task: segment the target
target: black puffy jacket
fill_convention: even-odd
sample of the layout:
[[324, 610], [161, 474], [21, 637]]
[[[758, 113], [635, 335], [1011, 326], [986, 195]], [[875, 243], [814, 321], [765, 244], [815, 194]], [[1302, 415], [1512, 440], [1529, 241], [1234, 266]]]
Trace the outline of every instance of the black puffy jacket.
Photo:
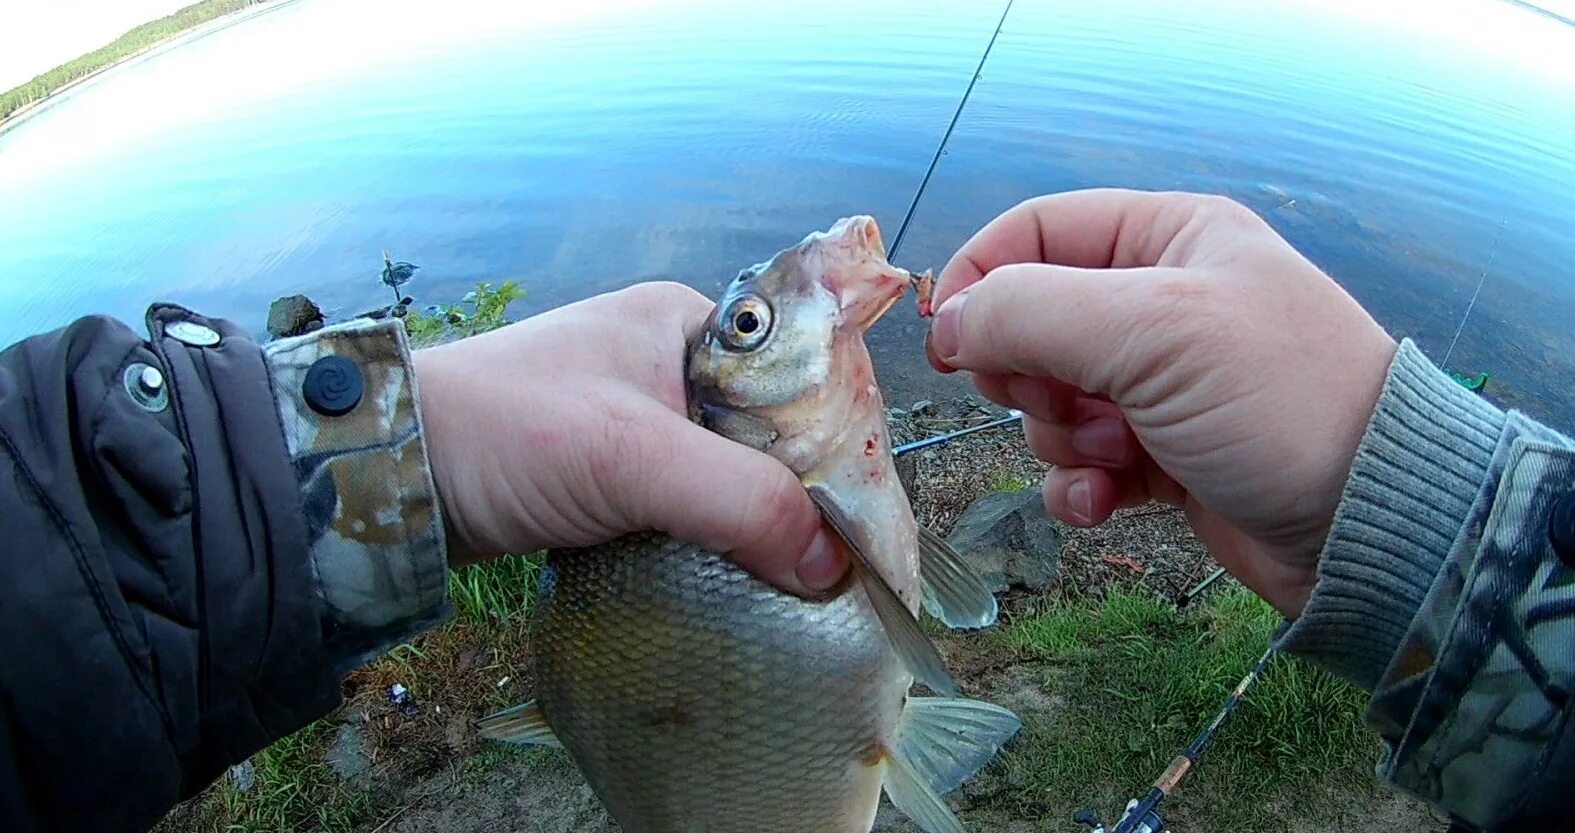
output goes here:
[[[369, 654], [407, 637], [444, 616], [442, 527], [424, 459], [416, 478], [390, 458], [422, 451], [400, 325], [360, 323], [262, 347], [236, 326], [162, 305], [148, 313], [148, 339], [111, 319], [94, 317], [20, 343], [0, 354], [0, 440], [7, 470], [0, 496], [6, 551], [0, 571], [0, 828], [19, 831], [128, 831], [148, 829], [177, 801], [198, 791], [233, 764], [334, 707], [343, 673]], [[352, 532], [355, 508], [338, 499], [349, 471], [388, 477], [399, 516], [392, 546]], [[363, 395], [349, 413], [329, 417], [305, 383], [314, 366], [394, 389], [391, 399]], [[339, 421], [348, 431], [317, 431], [327, 421]]]

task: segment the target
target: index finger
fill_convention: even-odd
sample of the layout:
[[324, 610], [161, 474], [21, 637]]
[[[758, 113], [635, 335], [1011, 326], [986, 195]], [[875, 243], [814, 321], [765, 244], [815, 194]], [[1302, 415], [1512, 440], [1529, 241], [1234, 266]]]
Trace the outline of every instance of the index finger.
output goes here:
[[1116, 189], [1085, 189], [1031, 198], [1004, 212], [981, 229], [951, 258], [939, 276], [932, 304], [938, 310], [950, 296], [976, 283], [998, 266], [1021, 263], [1035, 263], [1087, 268], [1128, 268], [1160, 265], [1167, 249], [1201, 206], [1214, 198], [1178, 192], [1153, 192]]

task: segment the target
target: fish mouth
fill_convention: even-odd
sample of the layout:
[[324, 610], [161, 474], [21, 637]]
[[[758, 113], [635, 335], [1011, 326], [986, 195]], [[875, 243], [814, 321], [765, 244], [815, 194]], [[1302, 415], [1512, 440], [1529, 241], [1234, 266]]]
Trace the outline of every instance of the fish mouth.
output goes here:
[[915, 279], [914, 275], [889, 263], [879, 227], [874, 218], [866, 215], [857, 215], [840, 220], [827, 231], [813, 236], [809, 242], [812, 247], [819, 249], [822, 260], [822, 283], [837, 299], [844, 321], [861, 331], [866, 330], [882, 317], [902, 296]]

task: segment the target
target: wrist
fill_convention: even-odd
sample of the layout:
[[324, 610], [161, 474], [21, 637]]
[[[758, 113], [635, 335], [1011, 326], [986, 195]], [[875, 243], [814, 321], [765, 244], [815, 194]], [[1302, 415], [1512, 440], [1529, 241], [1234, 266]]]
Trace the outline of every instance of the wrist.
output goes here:
[[458, 451], [454, 434], [459, 427], [455, 425], [450, 361], [439, 347], [412, 351], [411, 360], [417, 393], [416, 401], [425, 434], [428, 461], [442, 514], [450, 568], [456, 568], [486, 560], [498, 554], [478, 545], [466, 527], [464, 517], [460, 511], [459, 486], [452, 474], [459, 465], [455, 458]]
[[1461, 531], [1471, 505], [1483, 485], [1506, 415], [1447, 377], [1408, 340], [1397, 351], [1375, 410], [1358, 447], [1319, 562], [1318, 581], [1300, 618], [1286, 635], [1281, 647], [1369, 689], [1380, 679]]

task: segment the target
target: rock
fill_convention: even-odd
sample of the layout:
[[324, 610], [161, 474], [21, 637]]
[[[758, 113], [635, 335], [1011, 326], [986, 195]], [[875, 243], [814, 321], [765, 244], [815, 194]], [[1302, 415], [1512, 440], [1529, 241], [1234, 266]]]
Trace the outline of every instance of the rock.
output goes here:
[[360, 319], [381, 320], [389, 318], [403, 318], [407, 316], [408, 310], [413, 303], [413, 297], [404, 297], [394, 305], [384, 306], [371, 309], [353, 316], [351, 316], [351, 320]]
[[256, 780], [255, 769], [252, 761], [248, 760], [230, 767], [229, 776], [237, 792], [244, 794], [254, 788]]
[[292, 295], [277, 299], [270, 306], [266, 325], [268, 333], [274, 338], [284, 338], [304, 334], [320, 328], [324, 325], [324, 316], [320, 308], [305, 295]]
[[358, 727], [347, 724], [340, 727], [338, 734], [324, 756], [324, 761], [341, 781], [349, 781], [364, 773], [371, 765], [370, 759], [366, 753], [364, 736]]
[[923, 415], [935, 409], [935, 404], [932, 400], [924, 399], [916, 402], [909, 408], [909, 412], [915, 415]]
[[1044, 591], [1053, 583], [1058, 573], [1061, 551], [1061, 535], [1052, 519], [1045, 510], [1038, 490], [996, 492], [982, 497], [972, 503], [959, 518], [948, 540], [995, 593], [1013, 587], [1034, 591]]

